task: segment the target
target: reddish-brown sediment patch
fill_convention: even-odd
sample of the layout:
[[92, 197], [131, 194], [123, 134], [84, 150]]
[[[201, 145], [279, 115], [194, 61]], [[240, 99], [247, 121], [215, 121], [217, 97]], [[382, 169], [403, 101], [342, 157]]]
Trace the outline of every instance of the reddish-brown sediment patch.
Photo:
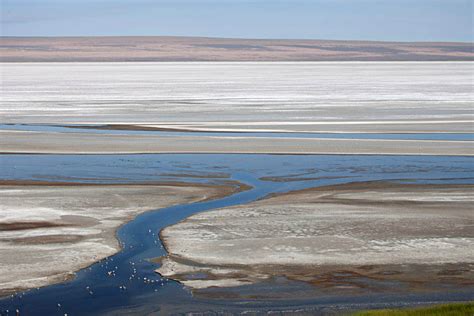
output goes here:
[[[389, 294], [410, 292], [414, 293], [431, 292], [440, 290], [459, 291], [472, 288], [474, 284], [474, 265], [461, 263], [459, 264], [437, 265], [429, 266], [425, 265], [337, 266], [256, 266], [248, 270], [243, 269], [241, 273], [230, 273], [225, 275], [209, 273], [205, 274], [196, 273], [187, 275], [183, 274], [177, 276], [178, 281], [201, 280], [205, 282], [224, 278], [246, 280], [250, 283], [256, 283], [257, 289], [260, 282], [264, 282], [267, 286], [278, 287], [280, 291], [261, 292], [258, 296], [262, 299], [273, 299], [277, 298], [290, 299], [312, 298], [316, 295], [321, 296], [328, 296], [335, 295], [339, 296], [378, 293], [385, 293]], [[232, 298], [249, 299], [256, 298], [253, 291], [246, 292], [230, 287], [222, 287], [214, 286], [209, 288], [193, 289], [194, 295], [207, 298]], [[265, 279], [249, 279], [249, 275], [264, 274], [268, 275], [269, 271], [273, 272]], [[294, 282], [300, 282], [311, 285], [311, 287], [302, 287], [294, 293]], [[287, 291], [284, 286], [288, 286]]]
[[56, 234], [58, 235], [52, 235], [33, 237], [15, 238], [17, 239], [12, 240], [13, 243], [26, 245], [31, 244], [33, 245], [38, 244], [48, 244], [65, 243], [69, 243], [78, 242], [84, 239], [84, 236], [78, 235], [62, 235]]
[[24, 221], [22, 222], [12, 222], [0, 223], [0, 231], [6, 231], [27, 230], [41, 228], [58, 227], [62, 227], [69, 226], [68, 224], [51, 222], [41, 221]]

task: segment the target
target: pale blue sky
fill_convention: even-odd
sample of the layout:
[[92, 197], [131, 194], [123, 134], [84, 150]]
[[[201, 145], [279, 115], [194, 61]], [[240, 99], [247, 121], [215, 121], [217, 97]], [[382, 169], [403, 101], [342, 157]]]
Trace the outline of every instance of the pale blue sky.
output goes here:
[[164, 35], [255, 38], [340, 39], [402, 41], [473, 41], [473, 0], [260, 0], [1, 0], [1, 33], [5, 36], [84, 36], [115, 35]]

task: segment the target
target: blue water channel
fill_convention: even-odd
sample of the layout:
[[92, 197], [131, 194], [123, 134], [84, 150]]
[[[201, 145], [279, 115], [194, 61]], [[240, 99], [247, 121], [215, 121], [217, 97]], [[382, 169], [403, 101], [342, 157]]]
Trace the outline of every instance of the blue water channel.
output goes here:
[[336, 139], [382, 139], [405, 140], [438, 140], [461, 141], [474, 141], [474, 133], [311, 133], [289, 132], [206, 132], [194, 131], [190, 132], [180, 131], [164, 131], [158, 130], [154, 131], [146, 130], [127, 130], [101, 129], [102, 125], [90, 125], [87, 129], [77, 125], [62, 126], [54, 125], [30, 124], [0, 124], [0, 130], [36, 131], [41, 132], [74, 133], [100, 134], [119, 135], [145, 135], [168, 136], [210, 136], [233, 137], [264, 137], [287, 138], [313, 138]]
[[[353, 182], [383, 180], [424, 183], [474, 183], [474, 159], [469, 157], [425, 156], [359, 156], [315, 155], [299, 156], [285, 155], [211, 154], [151, 154], [147, 155], [0, 155], [0, 178], [12, 180], [38, 180], [92, 183], [137, 183], [175, 180], [179, 181], [218, 184], [224, 181], [233, 180], [250, 185], [252, 189], [216, 200], [175, 206], [144, 213], [120, 228], [116, 234], [123, 248], [119, 253], [78, 272], [74, 280], [28, 291], [0, 300], [0, 315], [15, 315], [17, 310], [23, 315], [61, 315], [146, 314], [151, 313], [164, 314], [188, 312], [230, 312], [282, 310], [305, 308], [317, 310], [338, 306], [362, 308], [411, 305], [426, 302], [437, 302], [470, 300], [474, 298], [474, 286], [461, 291], [443, 291], [435, 293], [376, 294], [349, 297], [327, 296], [299, 299], [294, 297], [276, 300], [260, 299], [216, 299], [196, 297], [179, 283], [162, 277], [153, 271], [160, 265], [149, 260], [166, 254], [158, 235], [159, 231], [196, 213], [223, 207], [248, 203], [272, 194], [319, 186]], [[268, 287], [265, 291], [277, 291], [278, 287]], [[109, 275], [108, 271], [115, 271], [114, 277]], [[292, 181], [274, 181], [279, 179]]]

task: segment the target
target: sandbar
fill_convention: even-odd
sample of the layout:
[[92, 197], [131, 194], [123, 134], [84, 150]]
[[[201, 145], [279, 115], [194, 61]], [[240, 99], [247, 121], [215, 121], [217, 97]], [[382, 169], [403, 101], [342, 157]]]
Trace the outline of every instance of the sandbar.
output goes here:
[[164, 136], [142, 135], [118, 135], [75, 133], [34, 132], [24, 131], [0, 131], [0, 143], [1, 153], [56, 154], [113, 154], [126, 153], [131, 154], [154, 153], [234, 153], [287, 154], [344, 154], [397, 155], [442, 155], [469, 156], [474, 154], [474, 142], [466, 141], [412, 140], [378, 140], [356, 139], [290, 138], [196, 136]]

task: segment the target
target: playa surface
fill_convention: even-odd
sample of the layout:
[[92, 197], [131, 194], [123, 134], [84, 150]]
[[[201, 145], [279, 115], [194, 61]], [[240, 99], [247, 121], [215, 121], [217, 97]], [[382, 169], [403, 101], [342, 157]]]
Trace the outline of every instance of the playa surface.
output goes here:
[[[472, 75], [474, 64], [469, 62], [253, 62], [217, 63], [206, 62], [188, 63], [2, 63], [3, 80], [0, 113], [4, 124], [35, 124], [122, 131], [123, 135], [51, 132], [46, 128], [41, 131], [16, 131], [0, 128], [0, 145], [2, 153], [228, 153], [357, 154], [465, 155], [472, 155], [472, 143], [446, 141], [337, 139], [337, 133], [473, 133], [472, 101], [474, 97], [472, 89]], [[195, 135], [128, 135], [126, 131], [151, 131], [163, 130], [310, 133], [334, 133], [334, 139], [277, 139], [254, 138], [247, 135], [236, 135], [229, 137]]]
[[0, 296], [23, 290], [60, 282], [73, 277], [74, 272], [119, 251], [122, 246], [116, 239], [115, 232], [118, 227], [143, 212], [173, 205], [220, 197], [230, 193], [232, 188], [225, 186], [183, 184], [169, 185], [156, 184], [142, 185], [98, 185], [70, 183], [55, 183], [32, 181], [3, 181], [0, 185], [1, 204], [0, 212]]
[[474, 52], [471, 43], [447, 42], [412, 42], [408, 43], [396, 42], [348, 41], [313, 40], [281, 40], [184, 37], [161, 37], [157, 36], [127, 37], [108, 37], [3, 37], [0, 47], [3, 51], [0, 60], [6, 62], [43, 62], [47, 61], [70, 62], [86, 61], [101, 62], [126, 61], [261, 61], [288, 61], [377, 60], [391, 61], [396, 60], [415, 60], [419, 61], [440, 60], [474, 60]]
[[44, 63], [34, 64], [24, 63], [2, 64], [2, 98], [0, 102], [0, 113], [3, 123], [68, 125], [73, 124], [107, 124], [142, 125], [197, 130], [226, 130], [306, 132], [377, 133], [472, 132], [473, 121], [472, 104], [473, 97], [472, 82], [474, 63], [464, 62], [333, 62], [326, 63], [308, 62], [262, 63]]
[[[306, 298], [312, 304], [320, 304], [321, 294], [330, 294], [342, 300], [345, 294], [400, 289], [404, 297], [400, 303], [436, 300], [464, 300], [473, 293], [472, 166], [473, 144], [472, 80], [473, 62], [267, 62], [115, 63], [2, 63], [0, 154], [3, 178], [20, 180], [0, 183], [3, 210], [0, 224], [0, 276], [0, 294], [61, 282], [83, 267], [74, 281], [22, 293], [0, 301], [0, 306], [50, 314], [57, 311], [57, 302], [88, 314], [138, 306], [147, 312], [155, 312], [165, 304], [174, 308], [186, 302], [183, 312], [199, 303], [201, 310], [220, 308], [224, 300], [209, 302], [207, 298], [244, 297], [265, 305], [267, 298], [285, 299], [289, 293]], [[235, 193], [224, 183], [236, 180], [253, 186], [253, 190], [192, 206], [185, 203]], [[399, 185], [385, 183], [332, 186], [346, 181], [403, 180]], [[438, 287], [446, 291], [444, 295], [420, 298], [413, 292]], [[111, 278], [106, 261], [91, 264], [110, 255], [121, 273]], [[147, 259], [162, 256], [161, 276], [154, 272], [158, 266]], [[162, 228], [162, 235], [170, 254], [168, 258], [157, 237]], [[206, 298], [191, 296], [175, 279]], [[452, 289], [467, 287], [466, 294], [446, 294]], [[323, 185], [327, 187], [284, 194], [280, 193]], [[179, 205], [172, 209], [137, 214], [171, 205]], [[302, 133], [330, 133], [330, 138], [312, 136]], [[33, 181], [69, 181], [77, 183], [41, 183]], [[94, 297], [83, 289], [94, 284]], [[213, 185], [179, 184], [182, 180]], [[239, 299], [233, 301], [233, 308], [242, 308]], [[279, 132], [284, 135], [265, 136], [265, 132]], [[28, 59], [28, 48], [12, 47], [23, 51]], [[116, 237], [130, 247], [122, 249]], [[359, 138], [347, 136], [351, 133], [365, 134]], [[390, 139], [376, 138], [394, 132]], [[61, 54], [55, 43], [51, 52]], [[217, 291], [239, 288], [235, 293]], [[255, 202], [271, 193], [280, 194]], [[32, 55], [39, 51], [33, 42]], [[42, 51], [51, 58], [48, 46]], [[388, 302], [380, 296], [376, 302]]]
[[245, 205], [220, 209], [194, 215], [175, 225], [166, 228], [159, 233], [170, 255], [160, 260], [163, 264], [157, 271], [162, 275], [178, 280], [194, 290], [216, 287], [230, 287], [256, 283], [278, 277], [309, 283], [325, 293], [345, 293], [368, 288], [373, 291], [380, 290], [378, 282], [394, 291], [402, 289], [435, 289], [441, 285], [459, 290], [464, 286], [472, 285], [474, 257], [473, 238], [472, 185], [439, 185], [401, 184], [381, 182], [367, 182], [338, 185], [304, 190], [280, 195]]

